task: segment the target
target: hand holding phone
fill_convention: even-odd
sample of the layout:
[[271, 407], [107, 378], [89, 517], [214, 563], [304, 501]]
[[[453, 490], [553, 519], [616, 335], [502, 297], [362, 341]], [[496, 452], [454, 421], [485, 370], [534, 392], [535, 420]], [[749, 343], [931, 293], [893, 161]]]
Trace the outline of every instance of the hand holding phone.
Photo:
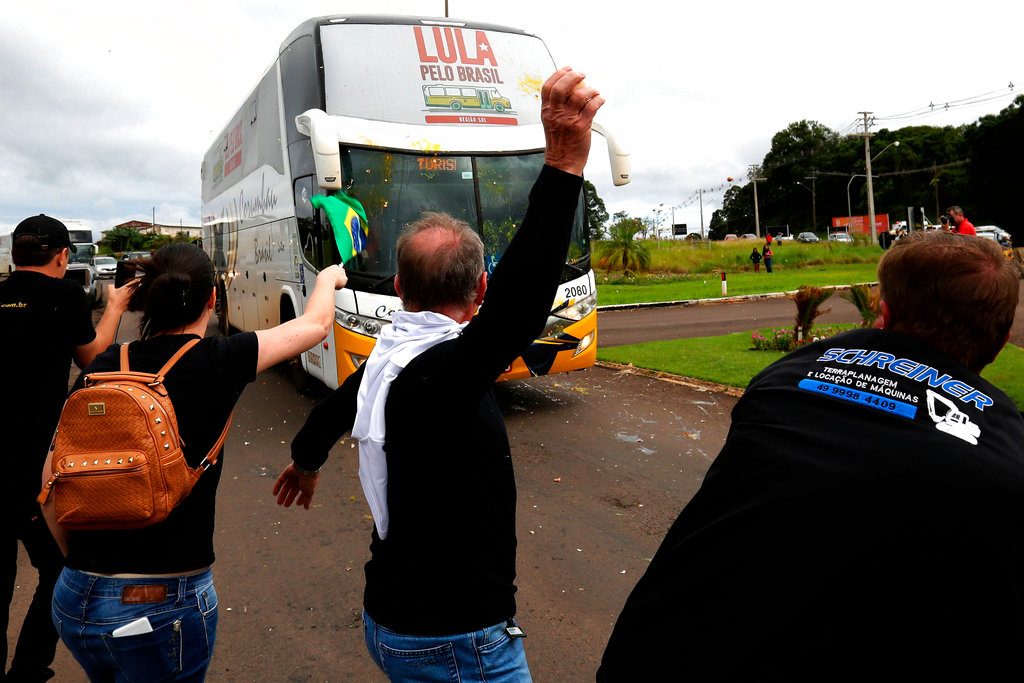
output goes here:
[[120, 288], [134, 276], [134, 272], [128, 265], [127, 261], [119, 260], [116, 264], [114, 283], [115, 288]]

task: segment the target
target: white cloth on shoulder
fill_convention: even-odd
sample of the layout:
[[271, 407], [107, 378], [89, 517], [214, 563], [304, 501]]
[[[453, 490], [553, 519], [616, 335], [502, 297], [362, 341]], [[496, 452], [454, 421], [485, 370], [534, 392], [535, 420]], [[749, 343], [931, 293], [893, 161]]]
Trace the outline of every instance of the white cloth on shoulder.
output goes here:
[[388, 532], [389, 520], [387, 502], [387, 462], [383, 447], [385, 440], [385, 407], [391, 383], [414, 358], [438, 343], [455, 338], [462, 332], [467, 323], [458, 323], [444, 315], [430, 311], [413, 312], [397, 311], [393, 316], [391, 325], [384, 327], [367, 361], [357, 396], [357, 413], [351, 435], [359, 441], [359, 478], [380, 538], [385, 539]]

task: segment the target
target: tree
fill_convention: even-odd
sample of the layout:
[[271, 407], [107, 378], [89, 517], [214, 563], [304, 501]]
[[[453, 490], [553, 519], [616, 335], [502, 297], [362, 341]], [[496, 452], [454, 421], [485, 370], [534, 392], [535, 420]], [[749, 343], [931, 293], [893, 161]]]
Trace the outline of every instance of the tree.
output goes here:
[[127, 227], [115, 227], [105, 232], [103, 237], [98, 243], [99, 248], [107, 253], [141, 250], [148, 248], [149, 236], [143, 234], [135, 228]]
[[636, 238], [637, 233], [643, 228], [643, 222], [638, 219], [627, 217], [622, 211], [615, 214], [618, 219], [610, 228], [610, 239], [603, 243], [603, 257], [606, 261], [608, 274], [613, 267], [620, 266], [627, 276], [646, 269], [650, 267], [651, 257], [646, 244]]
[[594, 185], [585, 179], [583, 188], [586, 217], [588, 223], [591, 240], [598, 240], [604, 238], [605, 225], [609, 218], [605, 204], [598, 194]]

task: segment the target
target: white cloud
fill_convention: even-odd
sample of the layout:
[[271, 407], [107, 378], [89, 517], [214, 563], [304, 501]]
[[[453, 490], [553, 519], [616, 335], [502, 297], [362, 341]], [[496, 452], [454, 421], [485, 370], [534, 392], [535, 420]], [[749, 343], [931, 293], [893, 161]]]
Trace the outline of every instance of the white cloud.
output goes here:
[[[771, 135], [795, 120], [812, 119], [841, 130], [864, 108], [886, 115], [1004, 88], [1012, 79], [1024, 83], [1013, 6], [995, 2], [880, 3], [856, 6], [798, 0], [686, 4], [675, 9], [654, 0], [576, 3], [523, 0], [514, 3], [450, 2], [452, 15], [523, 28], [544, 38], [557, 63], [584, 69], [609, 100], [603, 115], [633, 152], [633, 184], [622, 189], [611, 186], [603, 143], [596, 142], [588, 173], [610, 209], [645, 215], [659, 205], [676, 206], [676, 222], [700, 223], [692, 195], [698, 188], [720, 187], [727, 176], [740, 177], [769, 150]], [[150, 219], [156, 206], [158, 222], [199, 222], [199, 166], [204, 151], [269, 64], [282, 40], [305, 18], [339, 12], [378, 13], [381, 3], [354, 0], [341, 7], [325, 0], [297, 3], [182, 0], [163, 5], [115, 0], [100, 3], [36, 0], [5, 5], [0, 23], [0, 230], [38, 211], [87, 220], [102, 226], [131, 218]], [[999, 110], [1011, 100], [1007, 96], [980, 108], [908, 121], [912, 124], [959, 124]], [[393, 0], [386, 9], [395, 14], [442, 13], [443, 3]], [[706, 195], [705, 224], [721, 194]]]

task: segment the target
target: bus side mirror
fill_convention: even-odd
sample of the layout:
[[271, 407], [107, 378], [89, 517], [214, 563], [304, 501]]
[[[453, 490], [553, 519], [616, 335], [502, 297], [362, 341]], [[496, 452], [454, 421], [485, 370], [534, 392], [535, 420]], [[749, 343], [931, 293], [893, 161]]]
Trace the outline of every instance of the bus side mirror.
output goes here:
[[621, 147], [616, 139], [602, 126], [596, 122], [592, 122], [592, 131], [601, 135], [605, 138], [608, 150], [613, 183], [616, 187], [628, 184], [631, 179], [631, 155]]
[[295, 122], [298, 131], [310, 138], [313, 154], [318, 186], [324, 189], [342, 189], [342, 180], [340, 152], [338, 134], [333, 120], [323, 111], [316, 109], [311, 109], [295, 117]]

